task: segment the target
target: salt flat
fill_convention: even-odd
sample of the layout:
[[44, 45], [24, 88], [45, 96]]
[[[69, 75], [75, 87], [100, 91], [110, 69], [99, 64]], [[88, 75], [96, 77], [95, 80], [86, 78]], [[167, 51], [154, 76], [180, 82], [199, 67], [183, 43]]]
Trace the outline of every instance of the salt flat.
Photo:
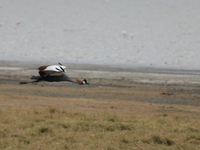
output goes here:
[[189, 1], [187, 0], [162, 0], [138, 1], [128, 0], [124, 1], [114, 0], [84, 0], [86, 1], [78, 0], [71, 1], [55, 0], [36, 0], [32, 1], [20, 0], [14, 0], [8, 1], [0, 0], [0, 36], [0, 49], [1, 55], [0, 60], [41, 61], [77, 63], [118, 64], [140, 65], [149, 66], [174, 67], [192, 68], [199, 69], [200, 63], [199, 59], [200, 29], [200, 11], [199, 7], [200, 1], [196, 0]]

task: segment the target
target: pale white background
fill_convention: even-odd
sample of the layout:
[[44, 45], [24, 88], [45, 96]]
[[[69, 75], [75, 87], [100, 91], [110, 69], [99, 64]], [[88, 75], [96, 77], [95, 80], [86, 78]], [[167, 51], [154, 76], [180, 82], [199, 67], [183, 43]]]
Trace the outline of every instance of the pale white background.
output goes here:
[[174, 67], [200, 68], [200, 0], [0, 0], [0, 60], [44, 61], [61, 62], [95, 63], [108, 64], [118, 64], [143, 65], [151, 66]]

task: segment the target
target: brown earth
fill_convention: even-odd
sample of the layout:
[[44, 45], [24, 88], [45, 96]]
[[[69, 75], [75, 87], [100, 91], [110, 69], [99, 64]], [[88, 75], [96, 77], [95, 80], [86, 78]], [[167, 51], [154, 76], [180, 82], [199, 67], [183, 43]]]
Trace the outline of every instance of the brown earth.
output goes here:
[[35, 84], [19, 84], [20, 81], [30, 81], [30, 77], [33, 75], [37, 75], [37, 69], [40, 65], [44, 65], [47, 63], [15, 62], [2, 61], [0, 67], [0, 108], [15, 107], [33, 107], [44, 108], [49, 107], [57, 108], [74, 112], [97, 113], [105, 112], [122, 115], [150, 115], [152, 114], [165, 116], [178, 114], [182, 116], [199, 119], [200, 111], [200, 78], [198, 70], [167, 69], [151, 67], [142, 67], [99, 65], [77, 64], [67, 64], [67, 76], [74, 78], [86, 78], [90, 84], [88, 85], [79, 85], [67, 82], [43, 82]]

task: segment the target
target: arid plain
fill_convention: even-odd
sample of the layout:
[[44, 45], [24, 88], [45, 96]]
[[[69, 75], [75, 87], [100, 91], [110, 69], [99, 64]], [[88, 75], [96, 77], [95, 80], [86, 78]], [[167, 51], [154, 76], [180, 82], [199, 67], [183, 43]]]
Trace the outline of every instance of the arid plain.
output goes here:
[[[66, 72], [69, 77], [74, 78], [83, 78], [88, 79], [89, 85], [79, 85], [67, 82], [42, 82], [35, 84], [19, 84], [20, 81], [30, 81], [30, 77], [37, 74], [37, 68], [41, 65], [51, 64], [53, 63], [13, 62], [2, 61], [0, 67], [0, 106], [1, 110], [0, 114], [16, 119], [16, 114], [22, 114], [28, 117], [31, 111], [50, 114], [49, 118], [42, 117], [39, 119], [49, 120], [54, 119], [58, 112], [64, 112], [70, 114], [82, 114], [80, 117], [86, 116], [88, 118], [92, 118], [96, 120], [100, 119], [99, 116], [104, 116], [118, 119], [111, 119], [111, 122], [119, 123], [134, 124], [134, 119], [123, 120], [122, 118], [131, 117], [135, 117], [138, 122], [144, 122], [151, 118], [151, 120], [156, 120], [161, 119], [167, 122], [173, 119], [174, 121], [171, 127], [175, 125], [177, 129], [181, 119], [175, 119], [173, 118], [181, 118], [186, 119], [185, 127], [190, 128], [192, 133], [185, 137], [185, 139], [180, 140], [175, 137], [173, 139], [173, 132], [169, 137], [162, 140], [162, 136], [158, 132], [146, 135], [143, 140], [140, 136], [136, 141], [129, 139], [124, 131], [116, 131], [112, 133], [115, 137], [114, 133], [119, 134], [123, 132], [125, 139], [119, 139], [123, 141], [119, 145], [111, 140], [114, 145], [99, 145], [102, 141], [95, 146], [96, 140], [90, 143], [84, 142], [80, 146], [81, 140], [70, 141], [65, 139], [65, 146], [53, 145], [48, 148], [57, 149], [147, 149], [163, 149], [167, 148], [172, 149], [180, 149], [195, 148], [200, 145], [200, 141], [198, 125], [200, 124], [200, 72], [197, 70], [190, 70], [148, 67], [130, 66], [99, 65], [79, 64], [65, 64], [67, 67]], [[2, 140], [0, 145], [2, 149], [16, 148], [15, 149], [31, 148], [32, 142], [30, 137], [27, 143], [20, 144], [20, 132], [12, 134], [13, 130], [6, 135], [2, 134], [10, 129], [5, 128], [10, 126], [3, 118], [1, 123], [2, 129], [0, 133], [2, 137], [8, 140]], [[85, 136], [91, 132], [89, 128], [85, 135], [81, 132], [81, 136]], [[129, 132], [136, 129], [130, 126], [127, 130]], [[21, 130], [16, 120], [16, 129]], [[17, 140], [16, 144], [10, 143], [13, 139]], [[196, 122], [192, 128], [189, 122]], [[154, 126], [161, 124], [155, 122], [151, 124]], [[35, 149], [44, 149], [42, 145]], [[60, 113], [60, 120], [65, 121]], [[166, 131], [161, 134], [167, 134], [171, 132]], [[33, 143], [37, 143], [39, 139], [35, 140]], [[163, 122], [163, 127], [168, 125]], [[46, 134], [52, 134], [48, 130]], [[146, 140], [149, 135], [150, 141]], [[109, 133], [113, 130], [106, 130]], [[43, 145], [49, 145], [44, 142]], [[96, 135], [93, 130], [92, 134]], [[150, 133], [151, 128], [148, 129]], [[97, 131], [96, 136], [99, 134]], [[92, 125], [94, 122], [90, 122]]]

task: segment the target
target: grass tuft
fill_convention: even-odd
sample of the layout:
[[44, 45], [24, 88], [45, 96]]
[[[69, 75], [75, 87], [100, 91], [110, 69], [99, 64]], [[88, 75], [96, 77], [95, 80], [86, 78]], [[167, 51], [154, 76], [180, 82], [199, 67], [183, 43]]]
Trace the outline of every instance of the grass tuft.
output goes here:
[[159, 136], [155, 135], [153, 136], [152, 137], [153, 143], [158, 144], [163, 144], [168, 146], [172, 146], [175, 142], [167, 138], [162, 138]]
[[195, 120], [182, 117], [166, 116], [168, 117], [160, 116], [149, 116], [117, 115], [106, 113], [91, 114], [75, 112], [69, 112], [57, 109], [25, 108], [9, 108], [1, 110], [0, 120], [1, 118], [0, 127], [0, 149], [14, 149], [18, 150], [25, 149], [47, 149], [51, 150], [56, 149], [98, 149], [96, 150], [105, 149], [112, 149], [116, 150], [131, 149], [147, 149], [151, 150], [168, 149], [192, 149], [197, 150], [200, 143], [199, 129], [200, 124], [200, 120]]
[[52, 133], [52, 129], [51, 129], [48, 127], [41, 127], [38, 129], [39, 133]]

